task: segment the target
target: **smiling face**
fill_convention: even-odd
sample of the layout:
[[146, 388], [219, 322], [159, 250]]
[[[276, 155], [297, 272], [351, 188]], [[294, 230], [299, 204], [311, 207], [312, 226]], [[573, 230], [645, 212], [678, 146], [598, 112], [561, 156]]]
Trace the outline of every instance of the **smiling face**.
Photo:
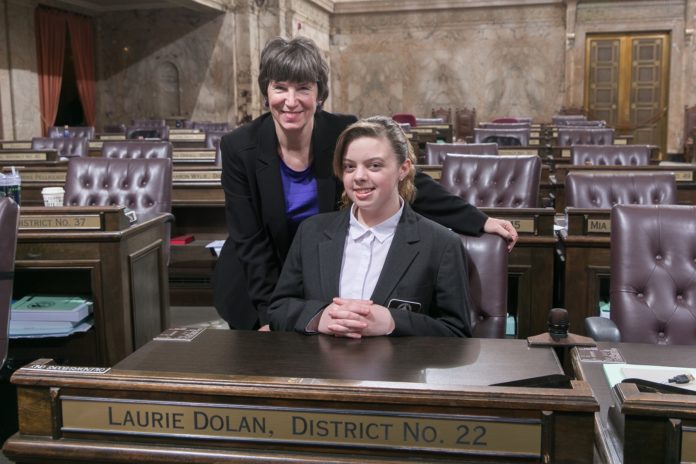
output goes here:
[[313, 118], [317, 108], [318, 89], [316, 83], [299, 83], [283, 81], [279, 82], [275, 81], [270, 81], [268, 88], [268, 100], [271, 113], [277, 128], [286, 132], [299, 131], [306, 129], [311, 132], [313, 125]]
[[398, 187], [399, 181], [407, 175], [411, 167], [411, 161], [407, 159], [403, 164], [399, 164], [390, 144], [386, 138], [380, 137], [361, 137], [350, 142], [346, 150], [342, 166], [342, 178], [345, 191], [349, 198], [357, 206], [357, 217], [360, 222], [368, 227], [379, 224], [396, 213], [400, 207]]

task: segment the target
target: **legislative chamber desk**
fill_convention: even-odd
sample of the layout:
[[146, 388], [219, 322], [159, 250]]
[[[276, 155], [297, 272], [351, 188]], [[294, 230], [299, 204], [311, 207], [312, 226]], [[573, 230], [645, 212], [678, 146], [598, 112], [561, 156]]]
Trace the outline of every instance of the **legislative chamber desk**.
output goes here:
[[552, 348], [529, 348], [526, 341], [419, 337], [379, 337], [356, 340], [300, 334], [206, 329], [191, 341], [154, 340], [106, 372], [72, 371], [41, 359], [17, 371], [11, 380], [18, 388], [19, 430], [2, 448], [7, 457], [18, 462], [177, 462], [333, 462], [350, 463], [381, 462], [592, 462], [594, 414], [599, 408], [586, 382], [571, 381], [570, 388], [537, 388], [488, 385], [563, 373]]
[[93, 301], [94, 327], [88, 331], [65, 337], [11, 339], [9, 354], [13, 359], [30, 361], [39, 357], [49, 357], [68, 363], [92, 366], [112, 366], [168, 327], [168, 289], [166, 263], [163, 253], [166, 222], [170, 220], [170, 214], [159, 214], [149, 218], [143, 217], [131, 225], [122, 207], [33, 207], [21, 206], [15, 265], [13, 297], [20, 298], [28, 294], [81, 295]]
[[[640, 392], [634, 383], [622, 383], [611, 389], [603, 369], [603, 362], [582, 360], [576, 348], [571, 356], [577, 377], [589, 383], [601, 409], [596, 415], [596, 442], [603, 463], [669, 463], [696, 462], [696, 396], [676, 394], [648, 393]], [[655, 345], [632, 343], [599, 343], [596, 347], [601, 350], [616, 349], [626, 363], [689, 368], [696, 368], [696, 346]]]

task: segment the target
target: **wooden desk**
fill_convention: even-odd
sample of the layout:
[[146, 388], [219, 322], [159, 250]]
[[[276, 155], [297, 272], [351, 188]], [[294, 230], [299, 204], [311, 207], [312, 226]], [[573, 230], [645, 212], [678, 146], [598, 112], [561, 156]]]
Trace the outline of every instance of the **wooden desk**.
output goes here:
[[[75, 462], [271, 462], [339, 462], [343, 463], [388, 462], [591, 462], [593, 453], [593, 418], [598, 406], [585, 382], [573, 381], [570, 389], [551, 388], [493, 387], [487, 385], [537, 376], [561, 374], [561, 368], [551, 348], [528, 348], [526, 341], [416, 337], [381, 337], [353, 340], [286, 333], [208, 330], [190, 342], [154, 340], [104, 374], [81, 374], [43, 369], [47, 360], [37, 362], [38, 369], [19, 369], [12, 378], [18, 389], [20, 431], [6, 442], [2, 452], [17, 462], [52, 462], [60, 458]], [[140, 412], [141, 426], [130, 421]], [[147, 424], [143, 417], [156, 419]]]
[[[60, 338], [28, 339], [11, 339], [10, 354], [13, 358], [30, 360], [39, 357], [50, 357], [72, 363], [95, 366], [111, 366], [144, 344], [168, 326], [168, 289], [166, 265], [162, 250], [166, 224], [170, 215], [162, 214], [149, 218], [141, 218], [138, 223], [129, 226], [122, 207], [80, 207], [36, 208], [21, 206], [16, 258], [13, 296], [18, 299], [29, 293], [77, 294], [86, 296], [94, 302], [94, 328], [86, 333]], [[65, 227], [54, 224], [75, 217], [75, 225]], [[89, 218], [80, 226], [79, 218]]]
[[569, 172], [579, 172], [602, 173], [624, 174], [629, 175], [635, 173], [672, 173], [675, 175], [677, 187], [677, 198], [678, 204], [682, 204], [691, 205], [696, 204], [696, 166], [656, 166], [652, 165], [644, 166], [595, 166], [573, 165], [565, 164], [567, 165], [556, 165], [551, 179], [553, 192], [555, 196], [555, 209], [560, 215], [564, 212], [566, 205], [564, 184], [565, 186], [565, 179]]
[[[601, 362], [580, 361], [577, 350], [573, 350], [572, 359], [577, 378], [589, 383], [601, 408], [595, 417], [596, 443], [603, 462], [632, 464], [654, 462], [675, 463], [696, 461], [696, 397], [687, 395], [640, 393], [634, 384], [621, 384], [610, 390]], [[625, 343], [613, 344], [600, 342], [597, 347], [601, 349], [617, 348], [627, 363], [696, 368], [696, 347]]]
[[[559, 233], [559, 241], [561, 257], [559, 271], [562, 275], [562, 292], [561, 297], [564, 307], [568, 310], [570, 321], [570, 332], [585, 335], [584, 321], [586, 317], [599, 315], [599, 305], [603, 278], [607, 283], [610, 275], [610, 209], [589, 209], [567, 208], [567, 229]], [[607, 290], [606, 298], [608, 298], [608, 283], [604, 285]]]

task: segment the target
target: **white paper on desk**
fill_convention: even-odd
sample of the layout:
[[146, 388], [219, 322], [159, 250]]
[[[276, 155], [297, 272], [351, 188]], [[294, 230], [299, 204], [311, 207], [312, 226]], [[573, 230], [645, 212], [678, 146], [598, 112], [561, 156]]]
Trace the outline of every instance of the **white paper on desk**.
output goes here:
[[662, 384], [674, 386], [685, 389], [696, 391], [696, 381], [685, 384], [668, 383], [669, 379], [681, 374], [690, 374], [696, 378], [696, 368], [660, 366], [633, 364], [604, 364], [603, 367], [610, 386], [612, 387], [628, 378], [634, 378]]
[[34, 331], [28, 330], [17, 333], [11, 333], [9, 338], [13, 339], [24, 338], [37, 338], [60, 337], [66, 337], [76, 333], [86, 332], [93, 327], [93, 319], [91, 318], [80, 323], [71, 329], [61, 331], [59, 330], [52, 331], [52, 330], [45, 331], [37, 330]]
[[219, 256], [222, 248], [225, 242], [225, 240], [216, 240], [207, 244], [206, 247], [207, 248], [211, 249], [215, 255], [215, 256]]

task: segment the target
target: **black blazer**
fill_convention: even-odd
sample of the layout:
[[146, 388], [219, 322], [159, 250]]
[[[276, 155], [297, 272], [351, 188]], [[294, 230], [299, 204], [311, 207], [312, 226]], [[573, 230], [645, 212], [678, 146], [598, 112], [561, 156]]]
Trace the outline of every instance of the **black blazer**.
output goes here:
[[[229, 236], [218, 259], [213, 278], [214, 302], [219, 314], [235, 329], [252, 329], [268, 323], [267, 308], [292, 240], [288, 231], [278, 152], [278, 142], [271, 114], [267, 113], [222, 137], [220, 144], [222, 160], [222, 184], [225, 194], [225, 209]], [[340, 115], [320, 111], [316, 113], [312, 141], [313, 168], [317, 183], [320, 212], [336, 211], [343, 188], [341, 183], [333, 174], [332, 166], [333, 154], [338, 136], [349, 125], [357, 120], [354, 116]], [[417, 173], [416, 178], [417, 197], [412, 205], [417, 212], [459, 233], [478, 236], [481, 232], [487, 216], [460, 198], [452, 195], [425, 174]]]
[[[382, 270], [370, 300], [386, 308], [392, 299], [418, 303], [409, 309], [388, 308], [395, 322], [394, 335], [455, 336], [471, 336], [469, 315], [471, 306], [468, 283], [466, 256], [458, 235], [415, 213], [405, 205]], [[301, 224], [282, 271], [271, 302], [268, 313], [272, 330], [279, 330], [304, 332], [310, 321], [339, 294], [340, 273], [346, 237], [349, 229], [349, 208], [339, 212], [317, 215], [307, 219]]]

